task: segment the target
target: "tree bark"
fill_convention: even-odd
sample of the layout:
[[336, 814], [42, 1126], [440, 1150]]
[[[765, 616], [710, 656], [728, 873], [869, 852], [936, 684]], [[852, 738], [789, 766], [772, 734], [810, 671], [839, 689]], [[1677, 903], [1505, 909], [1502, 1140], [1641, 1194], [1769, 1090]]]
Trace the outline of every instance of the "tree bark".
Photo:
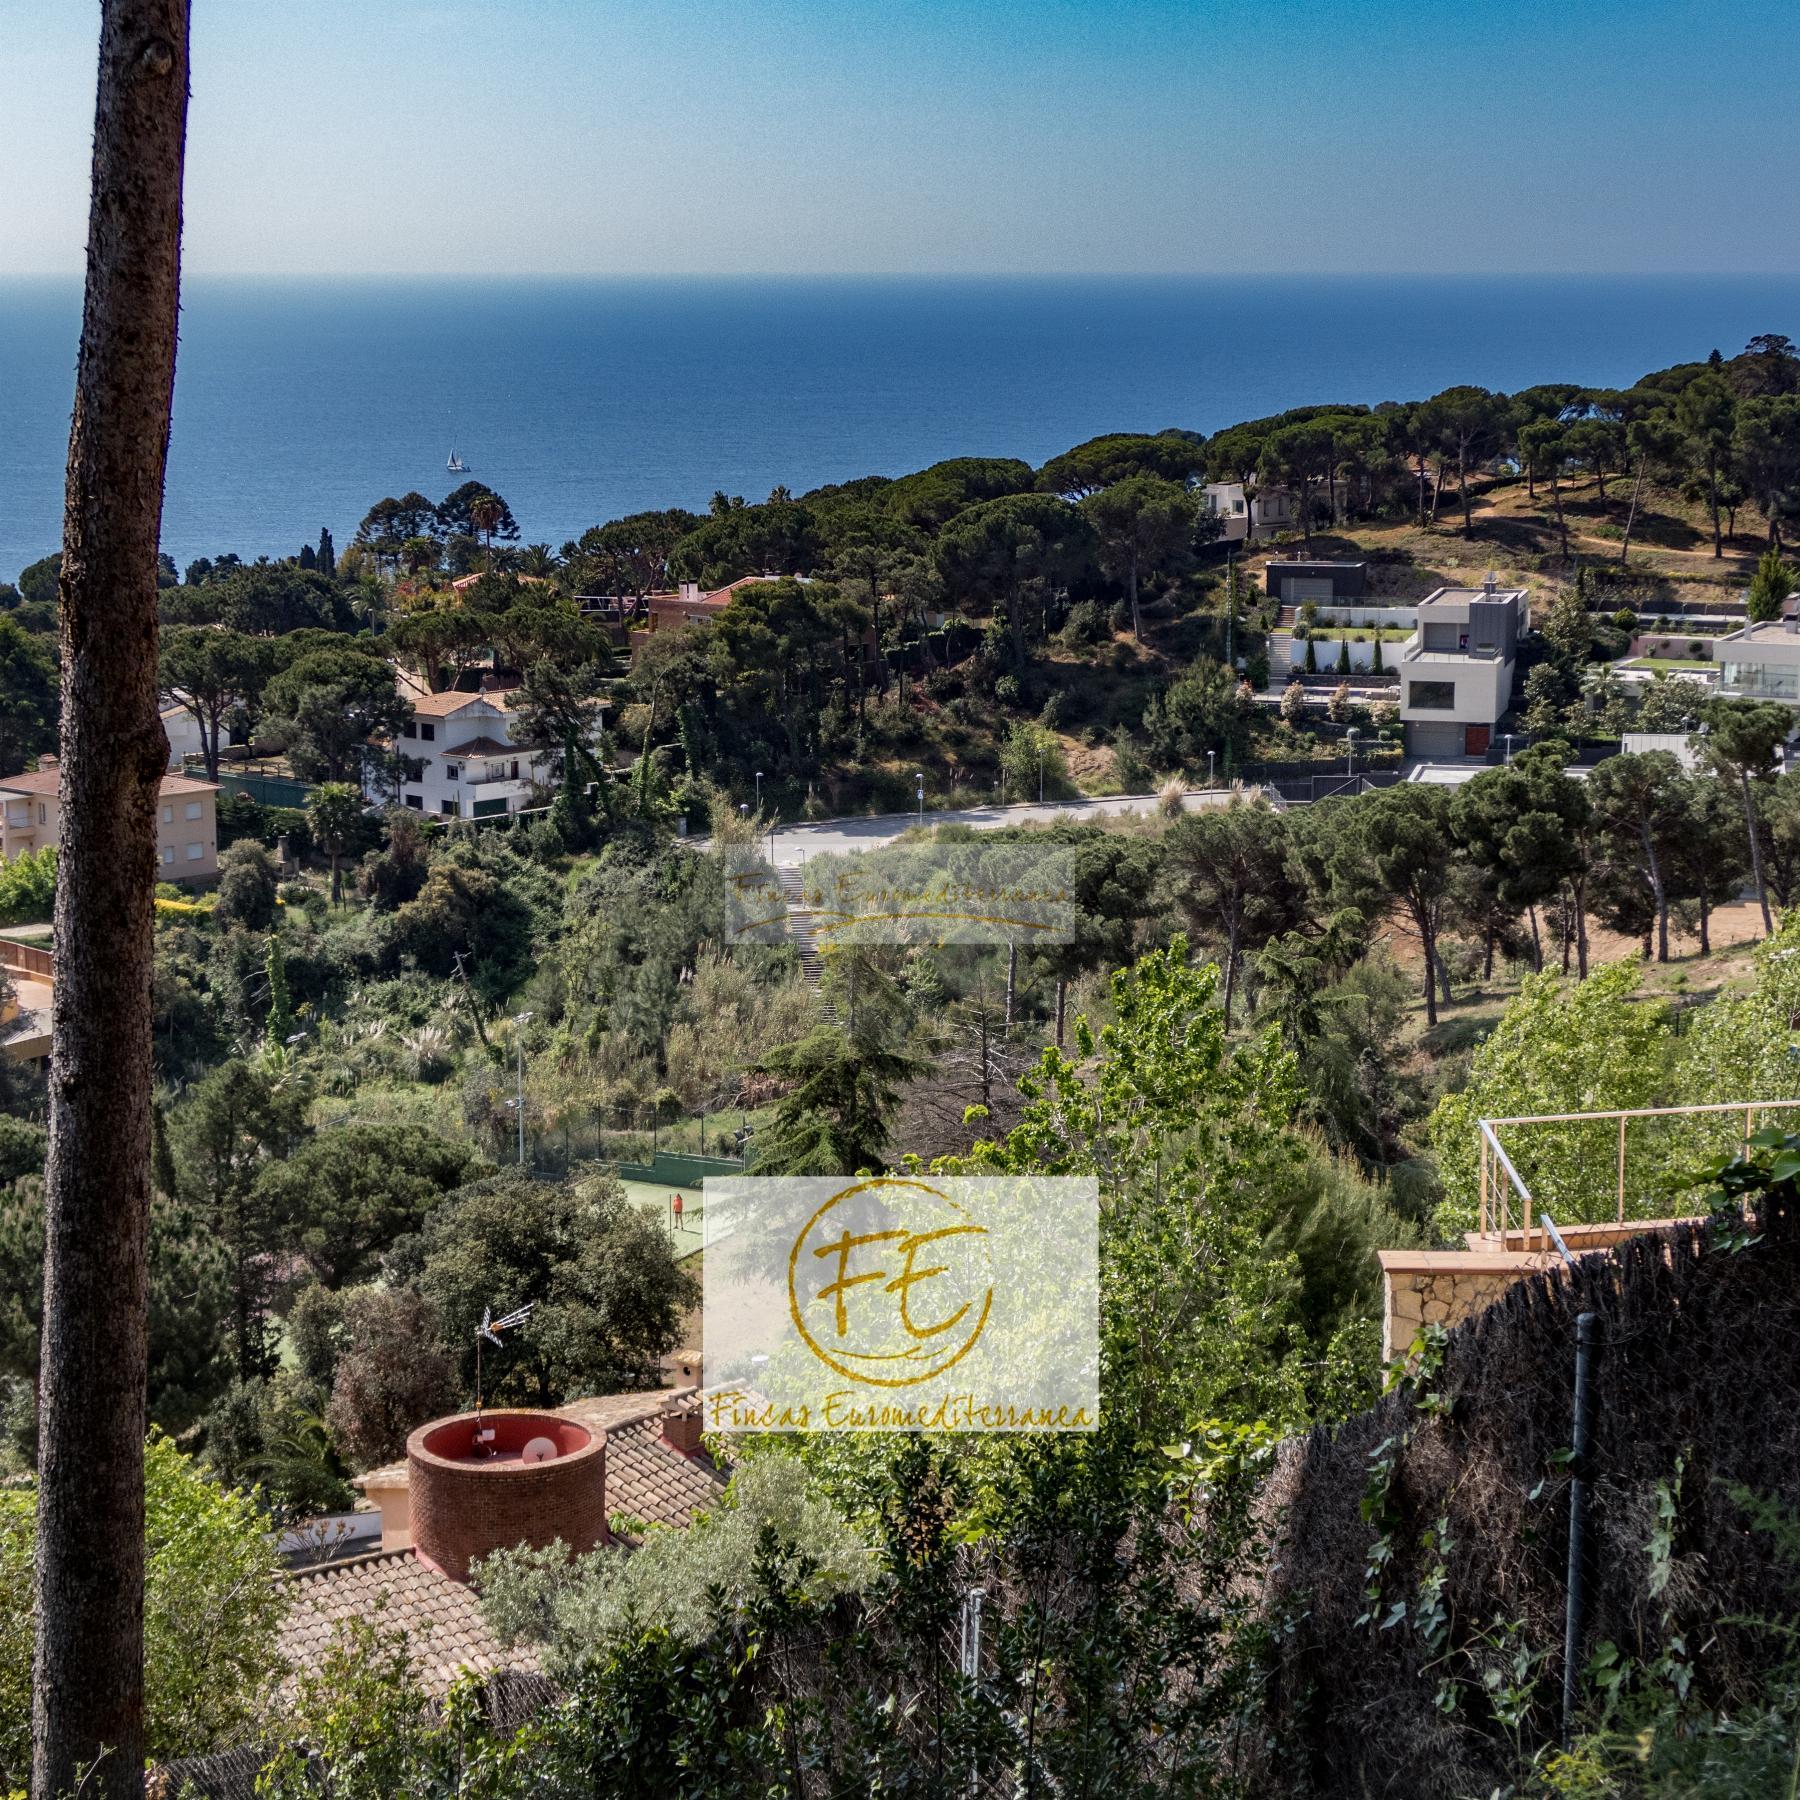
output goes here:
[[1752, 868], [1760, 907], [1765, 937], [1774, 936], [1774, 927], [1770, 908], [1754, 799], [1747, 767], [1740, 770], [1740, 780], [1751, 853]]
[[182, 173], [189, 70], [187, 0], [103, 0], [86, 287], [68, 468], [60, 587], [63, 644], [59, 855], [40, 1392], [32, 1792], [45, 1800], [76, 1790], [103, 1800], [142, 1796], [144, 1739], [143, 1610], [148, 1205], [151, 1151], [151, 1017], [155, 812], [169, 747], [159, 719], [156, 568], [178, 325]]

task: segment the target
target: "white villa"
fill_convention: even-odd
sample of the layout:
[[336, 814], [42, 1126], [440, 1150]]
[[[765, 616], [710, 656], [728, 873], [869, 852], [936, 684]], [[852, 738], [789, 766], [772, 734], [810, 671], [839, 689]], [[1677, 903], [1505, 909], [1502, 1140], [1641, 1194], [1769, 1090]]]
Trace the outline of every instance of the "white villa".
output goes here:
[[1221, 541], [1229, 543], [1264, 539], [1296, 527], [1296, 513], [1291, 495], [1282, 488], [1262, 488], [1247, 494], [1244, 483], [1208, 483], [1201, 492], [1207, 512], [1221, 521]]
[[1529, 593], [1524, 589], [1501, 590], [1491, 572], [1481, 588], [1440, 588], [1417, 604], [1417, 629], [1402, 647], [1398, 666], [1401, 682], [1400, 711], [1408, 753], [1425, 758], [1484, 757], [1491, 747], [1493, 729], [1511, 704], [1518, 640], [1530, 629]]
[[[555, 782], [556, 751], [550, 747], [521, 745], [513, 740], [514, 719], [505, 690], [424, 693], [402, 681], [401, 692], [412, 701], [412, 713], [392, 746], [401, 758], [400, 803], [433, 816], [474, 819], [518, 812]], [[370, 785], [370, 799], [387, 799], [387, 791]]]

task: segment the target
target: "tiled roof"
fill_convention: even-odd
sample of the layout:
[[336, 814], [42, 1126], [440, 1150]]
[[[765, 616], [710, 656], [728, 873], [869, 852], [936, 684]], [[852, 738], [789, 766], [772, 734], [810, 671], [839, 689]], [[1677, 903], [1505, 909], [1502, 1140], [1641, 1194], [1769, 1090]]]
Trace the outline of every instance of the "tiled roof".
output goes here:
[[502, 743], [484, 734], [453, 748], [447, 748], [439, 752], [440, 758], [451, 759], [473, 756], [503, 756], [517, 754], [518, 747]]
[[[60, 770], [54, 766], [46, 769], [0, 778], [0, 792], [53, 796], [59, 792]], [[218, 792], [216, 784], [180, 776], [168, 775], [162, 778], [160, 793], [164, 797]]]
[[297, 1675], [319, 1666], [341, 1621], [364, 1620], [385, 1631], [404, 1630], [412, 1644], [420, 1683], [430, 1697], [441, 1697], [464, 1668], [483, 1674], [505, 1669], [537, 1670], [536, 1656], [528, 1647], [506, 1648], [485, 1625], [476, 1593], [426, 1564], [411, 1549], [370, 1555], [293, 1575], [293, 1602], [282, 1630], [282, 1650]]
[[[723, 1491], [729, 1476], [703, 1455], [689, 1458], [663, 1440], [660, 1417], [664, 1411], [690, 1411], [699, 1403], [690, 1396], [674, 1396], [665, 1390], [579, 1399], [557, 1410], [562, 1416], [607, 1434], [606, 1503], [608, 1514], [679, 1527], [689, 1524], [695, 1511], [711, 1507]], [[356, 1477], [353, 1484], [369, 1494], [409, 1487], [407, 1463], [402, 1459]]]
[[707, 1457], [686, 1457], [663, 1440], [659, 1422], [653, 1419], [615, 1429], [608, 1434], [606, 1476], [608, 1515], [625, 1515], [636, 1520], [682, 1528], [691, 1523], [695, 1512], [714, 1507], [728, 1479]]
[[478, 693], [450, 690], [443, 692], [410, 696], [414, 714], [428, 717], [447, 717], [477, 703], [486, 703], [502, 711], [506, 710], [503, 693]]

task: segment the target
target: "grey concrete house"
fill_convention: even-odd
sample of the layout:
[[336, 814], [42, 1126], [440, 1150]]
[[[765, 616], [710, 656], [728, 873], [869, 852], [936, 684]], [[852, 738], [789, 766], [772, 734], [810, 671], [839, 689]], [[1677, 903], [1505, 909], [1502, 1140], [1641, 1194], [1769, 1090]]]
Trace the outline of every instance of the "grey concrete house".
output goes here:
[[1511, 704], [1518, 641], [1529, 629], [1529, 595], [1524, 589], [1502, 590], [1490, 572], [1481, 588], [1440, 588], [1418, 604], [1416, 630], [1403, 646], [1399, 660], [1401, 715], [1408, 753], [1424, 757], [1485, 756], [1491, 746], [1493, 729]]

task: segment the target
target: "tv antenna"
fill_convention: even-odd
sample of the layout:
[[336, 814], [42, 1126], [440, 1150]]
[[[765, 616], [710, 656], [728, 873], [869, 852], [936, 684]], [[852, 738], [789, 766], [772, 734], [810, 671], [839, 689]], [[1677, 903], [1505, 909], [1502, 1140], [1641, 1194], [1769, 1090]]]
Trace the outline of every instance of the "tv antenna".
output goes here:
[[497, 1319], [493, 1317], [491, 1307], [484, 1306], [482, 1318], [474, 1333], [477, 1360], [476, 1401], [476, 1443], [482, 1442], [481, 1416], [483, 1408], [483, 1341], [492, 1343], [497, 1347], [504, 1347], [503, 1332], [523, 1326], [532, 1314], [536, 1303], [527, 1303]]

